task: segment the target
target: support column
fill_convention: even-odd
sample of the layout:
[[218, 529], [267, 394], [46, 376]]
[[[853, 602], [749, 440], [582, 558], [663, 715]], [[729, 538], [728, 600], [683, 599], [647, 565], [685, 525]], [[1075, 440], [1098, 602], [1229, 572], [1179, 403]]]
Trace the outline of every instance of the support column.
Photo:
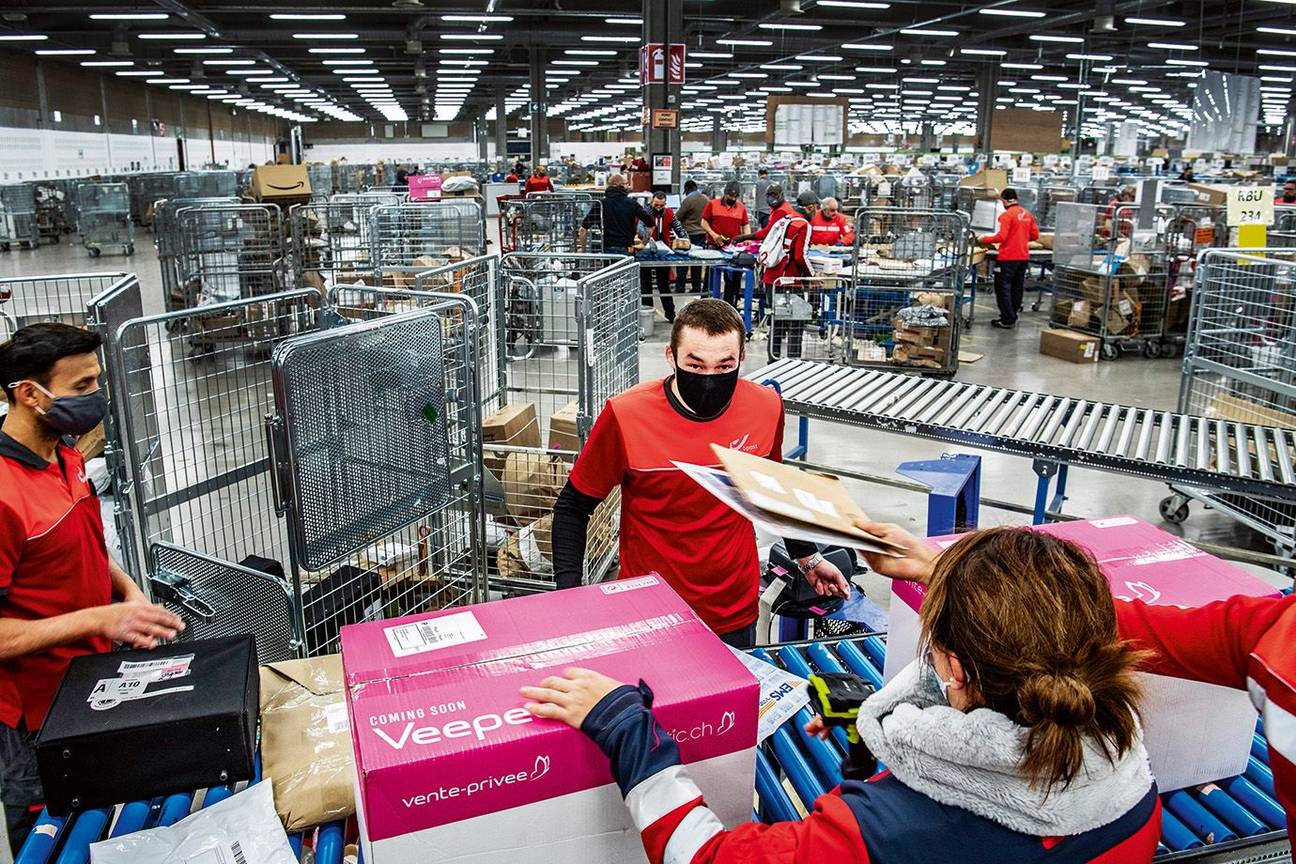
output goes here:
[[712, 114], [712, 150], [715, 154], [719, 154], [725, 151], [727, 147], [727, 137], [722, 118], [720, 114]]
[[547, 131], [547, 95], [543, 73], [544, 53], [539, 47], [532, 47], [529, 54], [530, 72], [530, 150], [532, 170], [543, 161], [547, 161], [549, 150]]
[[484, 163], [488, 160], [488, 137], [486, 121], [484, 115], [476, 120], [474, 126], [474, 133], [478, 147], [478, 159]]
[[925, 154], [930, 152], [935, 147], [935, 138], [933, 125], [930, 121], [925, 121], [921, 124], [920, 131], [920, 151]]
[[496, 124], [495, 128], [496, 150], [496, 158], [500, 160], [509, 161], [507, 151], [507, 112], [505, 99], [506, 95], [502, 86], [498, 86], [496, 94]]
[[997, 63], [991, 62], [985, 64], [978, 69], [977, 79], [978, 93], [977, 132], [976, 151], [989, 157], [992, 153], [991, 126], [996, 103], [998, 72]]
[[[644, 158], [652, 168], [655, 156], [669, 156], [671, 168], [670, 184], [653, 183], [653, 190], [673, 191], [679, 189], [680, 177], [681, 134], [677, 123], [676, 128], [653, 128], [652, 113], [654, 109], [681, 109], [681, 89], [679, 84], [656, 83], [643, 86], [644, 124]], [[668, 46], [685, 42], [683, 0], [642, 0], [643, 44]], [[662, 63], [669, 72], [669, 50], [667, 46], [664, 53], [660, 58], [649, 56], [648, 64]]]

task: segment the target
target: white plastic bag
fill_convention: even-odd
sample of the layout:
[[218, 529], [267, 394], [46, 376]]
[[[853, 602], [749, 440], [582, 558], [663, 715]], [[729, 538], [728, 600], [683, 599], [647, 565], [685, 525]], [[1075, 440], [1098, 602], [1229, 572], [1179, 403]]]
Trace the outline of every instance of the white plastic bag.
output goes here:
[[298, 864], [275, 810], [271, 782], [267, 779], [223, 801], [195, 813], [171, 826], [145, 830], [92, 844], [90, 850], [92, 864]]

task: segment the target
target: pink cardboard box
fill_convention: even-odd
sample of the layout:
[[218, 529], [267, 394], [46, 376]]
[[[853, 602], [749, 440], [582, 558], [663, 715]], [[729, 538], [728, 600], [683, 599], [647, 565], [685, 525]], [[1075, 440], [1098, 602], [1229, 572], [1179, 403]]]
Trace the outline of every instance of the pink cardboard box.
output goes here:
[[444, 180], [443, 176], [439, 174], [420, 174], [408, 176], [409, 197], [411, 201], [437, 199], [441, 197], [441, 192]]
[[426, 864], [430, 862], [495, 862], [512, 860], [525, 848], [528, 860], [599, 864], [645, 861], [641, 842], [610, 774], [608, 759], [585, 734], [554, 721], [535, 720], [525, 710], [518, 689], [572, 666], [585, 666], [631, 684], [642, 678], [655, 690], [655, 717], [679, 745], [683, 761], [720, 818], [731, 828], [751, 819], [759, 689], [755, 678], [663, 581], [647, 577], [342, 628], [341, 646], [357, 769], [357, 803], [364, 857], [369, 864]]
[[[1146, 522], [1128, 515], [1109, 518], [1035, 526], [1038, 530], [1076, 542], [1093, 553], [1118, 599], [1194, 608], [1232, 595], [1279, 596], [1276, 588], [1229, 563], [1208, 554]], [[1245, 691], [1143, 673], [1145, 743], [1160, 790], [1169, 791], [1240, 774], [1245, 770], [1257, 714]], [[885, 670], [887, 681], [917, 656], [923, 586], [897, 581], [893, 586]], [[955, 543], [958, 537], [928, 538], [928, 542], [944, 549]]]

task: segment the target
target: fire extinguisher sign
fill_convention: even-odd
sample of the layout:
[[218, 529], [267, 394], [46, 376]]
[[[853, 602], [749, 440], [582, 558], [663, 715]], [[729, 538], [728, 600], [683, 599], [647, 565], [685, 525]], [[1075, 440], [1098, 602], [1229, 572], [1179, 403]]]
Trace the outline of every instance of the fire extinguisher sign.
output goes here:
[[680, 85], [685, 83], [685, 45], [681, 43], [649, 43], [641, 46], [639, 60], [641, 84], [663, 84]]

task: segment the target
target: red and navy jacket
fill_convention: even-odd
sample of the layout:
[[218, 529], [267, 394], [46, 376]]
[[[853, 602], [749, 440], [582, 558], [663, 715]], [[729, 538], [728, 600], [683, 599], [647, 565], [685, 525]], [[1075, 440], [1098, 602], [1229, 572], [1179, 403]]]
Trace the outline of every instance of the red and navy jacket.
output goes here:
[[1161, 805], [1154, 785], [1133, 809], [1108, 825], [1076, 836], [1039, 837], [1018, 833], [965, 810], [940, 803], [909, 788], [886, 771], [864, 782], [850, 781], [815, 802], [813, 811], [801, 822], [749, 823], [728, 831], [706, 806], [700, 791], [682, 767], [676, 742], [657, 725], [650, 710], [652, 693], [641, 681], [638, 689], [625, 684], [602, 699], [581, 726], [611, 760], [611, 770], [641, 835], [649, 863], [686, 862], [697, 864], [925, 864], [935, 861], [957, 861], [969, 864], [1079, 864], [1145, 864], [1153, 859], [1160, 833]]

